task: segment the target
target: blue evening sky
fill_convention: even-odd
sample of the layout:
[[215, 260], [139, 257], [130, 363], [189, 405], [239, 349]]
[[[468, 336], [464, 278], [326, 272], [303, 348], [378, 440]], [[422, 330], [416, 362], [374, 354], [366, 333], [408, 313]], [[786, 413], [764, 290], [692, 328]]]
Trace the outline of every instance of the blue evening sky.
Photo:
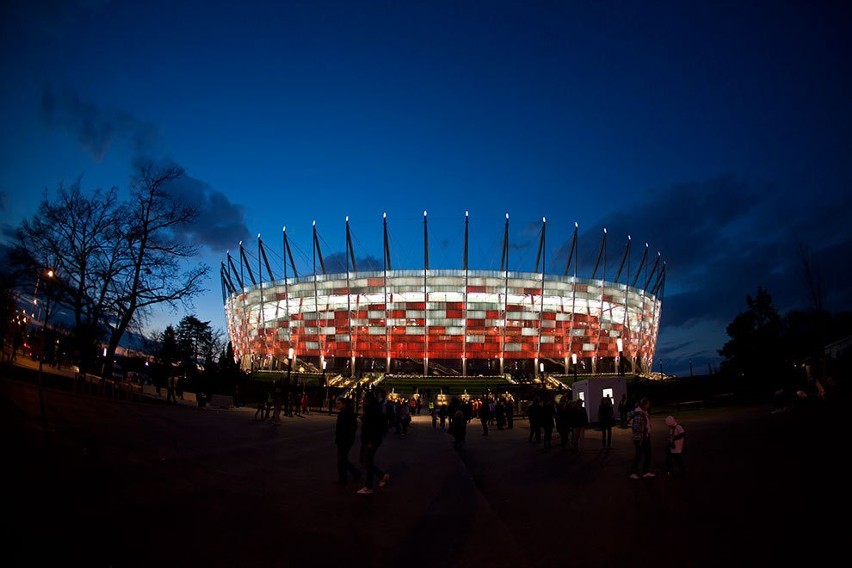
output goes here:
[[[0, 220], [5, 234], [35, 212], [43, 193], [81, 178], [84, 189], [126, 187], [138, 159], [170, 160], [186, 169], [202, 219], [188, 234], [213, 270], [207, 293], [195, 301], [195, 315], [224, 330], [225, 320], [218, 272], [227, 250], [237, 259], [241, 239], [254, 259], [258, 232], [274, 262], [281, 262], [281, 227], [286, 226], [301, 274], [311, 271], [311, 223], [316, 221], [326, 259], [344, 251], [344, 218], [349, 215], [358, 259], [382, 259], [382, 214], [387, 211], [394, 268], [422, 268], [422, 211], [429, 211], [430, 267], [461, 267], [464, 211], [471, 211], [471, 268], [498, 269], [505, 213], [510, 214], [510, 269], [533, 271], [542, 217], [547, 217], [546, 271], [562, 274], [575, 221], [580, 225], [580, 276], [590, 277], [604, 227], [608, 233], [606, 276], [611, 279], [631, 234], [634, 269], [645, 243], [665, 260], [667, 273], [658, 356], [667, 371], [687, 375], [690, 357], [698, 373], [718, 364], [726, 326], [761, 285], [781, 310], [809, 307], [801, 250], [817, 268], [829, 310], [850, 310], [852, 107], [849, 9], [841, 2], [397, 1], [338, 1], [10, 0], [0, 10]], [[157, 312], [149, 325], [159, 331], [183, 315]]]

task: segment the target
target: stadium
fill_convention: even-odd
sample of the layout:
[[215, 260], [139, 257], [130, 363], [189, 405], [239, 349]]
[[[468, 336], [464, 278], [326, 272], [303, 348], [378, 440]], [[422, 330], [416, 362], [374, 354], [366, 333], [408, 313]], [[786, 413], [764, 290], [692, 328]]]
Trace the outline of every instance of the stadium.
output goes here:
[[244, 370], [283, 370], [296, 363], [300, 371], [356, 377], [365, 374], [415, 374], [423, 376], [494, 376], [536, 378], [545, 374], [556, 375], [610, 373], [650, 374], [656, 347], [666, 268], [658, 253], [651, 263], [646, 243], [639, 266], [630, 274], [630, 237], [613, 280], [606, 280], [606, 229], [594, 268], [588, 278], [577, 275], [577, 224], [564, 272], [546, 274], [544, 260], [546, 219], [542, 223], [535, 272], [509, 271], [509, 217], [507, 213], [500, 270], [479, 270], [468, 268], [468, 218], [466, 213], [462, 267], [455, 269], [429, 269], [427, 217], [424, 211], [424, 264], [416, 269], [395, 269], [391, 266], [386, 216], [384, 222], [384, 260], [382, 270], [358, 271], [347, 217], [346, 224], [346, 270], [327, 274], [314, 223], [313, 232], [313, 274], [298, 275], [285, 229], [283, 235], [284, 276], [276, 279], [259, 236], [256, 262], [250, 262], [241, 242], [238, 268], [229, 252], [220, 272], [229, 335], [237, 361]]

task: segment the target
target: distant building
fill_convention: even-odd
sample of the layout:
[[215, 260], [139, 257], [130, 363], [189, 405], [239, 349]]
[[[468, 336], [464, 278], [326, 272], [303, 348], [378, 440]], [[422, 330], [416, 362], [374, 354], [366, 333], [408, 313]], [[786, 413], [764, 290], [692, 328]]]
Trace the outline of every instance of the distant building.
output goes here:
[[314, 256], [321, 268], [306, 276], [298, 276], [284, 231], [284, 257], [290, 259], [292, 274], [274, 280], [262, 242], [258, 238], [258, 258], [263, 260], [270, 280], [258, 282], [241, 245], [239, 271], [229, 255], [222, 267], [222, 286], [229, 334], [236, 356], [243, 368], [287, 369], [289, 349], [302, 365], [352, 375], [365, 371], [412, 372], [434, 375], [508, 374], [520, 370], [531, 376], [541, 373], [611, 372], [650, 373], [657, 341], [666, 268], [659, 257], [648, 263], [646, 246], [639, 267], [629, 272], [629, 240], [614, 280], [604, 281], [606, 235], [605, 231], [597, 264], [590, 278], [577, 277], [576, 226], [566, 268], [557, 274], [546, 274], [543, 254], [545, 229], [543, 220], [535, 273], [508, 271], [508, 214], [500, 270], [470, 270], [467, 265], [467, 218], [462, 268], [446, 270], [428, 268], [428, 236], [424, 212], [424, 266], [417, 270], [400, 270], [390, 268], [386, 220], [384, 269], [358, 272], [346, 222], [346, 271], [327, 275], [314, 226]]

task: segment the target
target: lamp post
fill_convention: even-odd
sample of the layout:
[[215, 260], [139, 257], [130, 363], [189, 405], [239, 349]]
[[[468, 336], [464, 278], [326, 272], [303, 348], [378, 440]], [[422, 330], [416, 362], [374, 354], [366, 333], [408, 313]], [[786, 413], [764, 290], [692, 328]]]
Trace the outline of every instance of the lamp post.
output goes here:
[[660, 379], [664, 379], [663, 366], [662, 360], [659, 361], [660, 375]]
[[539, 364], [539, 375], [542, 381], [544, 381], [544, 363], [542, 362], [540, 363]]
[[574, 380], [575, 383], [577, 380], [577, 366], [578, 358], [576, 353], [572, 353], [571, 357], [572, 361]]
[[[49, 279], [45, 284], [45, 294], [46, 300], [45, 305], [44, 318], [42, 324], [41, 353], [39, 358], [38, 379], [38, 383], [41, 384], [42, 378], [43, 361], [47, 350], [47, 327], [50, 314], [50, 287], [48, 282], [53, 278], [55, 273], [52, 269], [48, 269], [45, 273], [46, 278]], [[38, 288], [40, 278], [36, 282], [36, 291]], [[37, 300], [34, 296], [34, 303], [37, 303]]]
[[623, 342], [621, 338], [617, 338], [616, 343], [617, 343], [617, 347], [619, 354], [618, 359], [619, 363], [618, 368], [618, 375], [624, 375], [623, 352]]
[[331, 413], [331, 408], [329, 391], [329, 387], [328, 383], [326, 379], [326, 374], [327, 362], [323, 357], [322, 364], [322, 381], [326, 388], [326, 404], [329, 409], [329, 413]]

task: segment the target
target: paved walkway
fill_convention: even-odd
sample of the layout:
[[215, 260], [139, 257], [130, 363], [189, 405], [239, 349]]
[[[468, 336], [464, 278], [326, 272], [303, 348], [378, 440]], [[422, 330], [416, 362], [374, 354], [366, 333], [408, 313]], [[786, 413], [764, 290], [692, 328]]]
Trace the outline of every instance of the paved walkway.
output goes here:
[[[843, 513], [838, 501], [849, 493], [841, 479], [836, 440], [790, 413], [771, 415], [768, 406], [688, 411], [679, 416], [687, 429], [689, 479], [628, 479], [632, 450], [628, 430], [615, 429], [612, 451], [601, 451], [598, 432], [589, 430], [579, 455], [528, 443], [526, 421], [515, 421], [515, 429], [482, 434], [477, 420], [469, 424], [467, 446], [457, 453], [448, 434], [432, 429], [429, 417], [417, 415], [407, 438], [390, 433], [377, 454], [377, 463], [392, 474], [390, 485], [369, 496], [356, 495], [357, 485], [335, 486], [334, 417], [321, 412], [287, 419], [279, 426], [254, 421], [252, 408], [226, 410], [112, 400], [48, 389], [0, 378], [0, 439], [8, 450], [8, 506], [4, 530], [15, 566], [45, 566], [57, 561], [86, 566], [283, 566], [470, 567], [610, 566], [653, 567], [767, 566], [799, 560], [817, 564], [839, 550], [838, 530], [829, 525], [816, 528], [828, 511]], [[655, 469], [663, 466], [663, 415], [653, 414]]]

